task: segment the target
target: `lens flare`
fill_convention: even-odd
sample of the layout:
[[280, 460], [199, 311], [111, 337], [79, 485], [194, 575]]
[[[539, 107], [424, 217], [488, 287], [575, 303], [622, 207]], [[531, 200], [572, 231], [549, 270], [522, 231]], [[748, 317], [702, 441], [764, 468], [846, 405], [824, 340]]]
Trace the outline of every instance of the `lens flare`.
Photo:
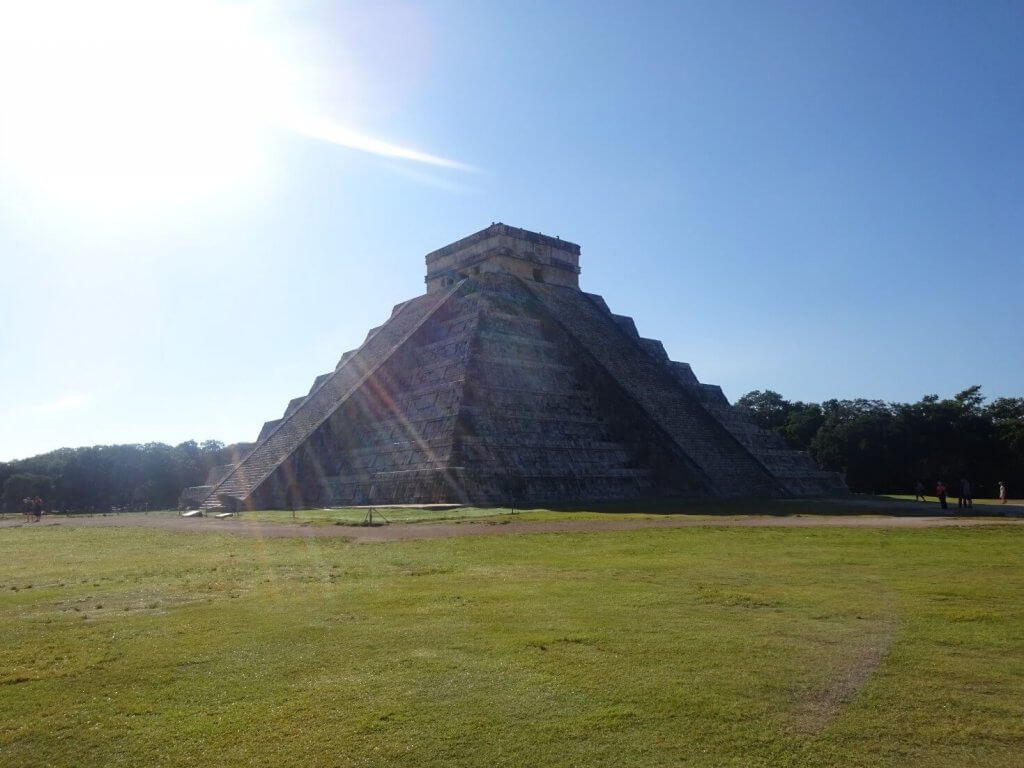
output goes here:
[[285, 44], [286, 24], [274, 26], [243, 5], [177, 0], [173, 3], [100, 0], [88, 3], [40, 0], [30, 3], [0, 3], [0, 163], [33, 185], [81, 204], [126, 207], [205, 199], [243, 188], [266, 171], [275, 132], [283, 129], [351, 149], [391, 159], [462, 171], [472, 170], [460, 162], [376, 138], [342, 123], [337, 116], [345, 105], [317, 105], [307, 86], [317, 62], [296, 60], [298, 46]]

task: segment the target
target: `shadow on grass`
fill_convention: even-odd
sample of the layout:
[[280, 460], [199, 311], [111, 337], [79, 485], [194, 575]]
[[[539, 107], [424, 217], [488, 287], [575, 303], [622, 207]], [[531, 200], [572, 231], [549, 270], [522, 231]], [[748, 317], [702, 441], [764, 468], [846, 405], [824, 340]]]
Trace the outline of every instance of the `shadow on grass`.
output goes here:
[[[729, 499], [652, 499], [606, 502], [532, 505], [516, 505], [515, 510], [525, 512], [535, 512], [588, 513], [618, 515], [622, 514], [661, 516], [683, 515], [694, 516], [733, 516], [766, 515], [783, 517], [793, 515], [861, 515], [876, 512], [881, 514], [904, 515], [909, 513], [905, 507], [877, 497], [867, 497], [872, 500], [878, 500], [878, 505], [872, 504], [869, 511], [862, 500], [852, 501], [853, 497], [815, 497], [796, 499], [733, 498]], [[932, 514], [927, 510], [918, 510], [909, 514], [922, 515]]]

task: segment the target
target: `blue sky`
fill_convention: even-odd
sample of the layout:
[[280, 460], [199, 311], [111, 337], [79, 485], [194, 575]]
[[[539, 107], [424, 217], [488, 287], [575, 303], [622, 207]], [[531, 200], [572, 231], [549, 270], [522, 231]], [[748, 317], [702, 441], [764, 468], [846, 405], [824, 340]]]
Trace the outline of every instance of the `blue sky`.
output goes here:
[[773, 389], [794, 400], [864, 397], [905, 402], [981, 384], [988, 396], [1023, 396], [1024, 174], [1024, 4], [1004, 2], [351, 3], [95, 2], [81, 18], [73, 3], [43, 1], [0, 9], [0, 261], [5, 291], [0, 310], [0, 461], [65, 446], [193, 439], [248, 440], [389, 314], [392, 305], [423, 292], [424, 254], [498, 220], [581, 243], [582, 286], [606, 301], [733, 400], [751, 389]]

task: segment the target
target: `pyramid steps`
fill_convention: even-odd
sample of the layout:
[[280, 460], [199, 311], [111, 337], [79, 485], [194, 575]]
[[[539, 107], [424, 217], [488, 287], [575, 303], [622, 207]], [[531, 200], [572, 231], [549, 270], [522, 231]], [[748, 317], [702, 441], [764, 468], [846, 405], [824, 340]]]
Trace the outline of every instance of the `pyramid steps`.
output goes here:
[[[298, 489], [301, 503], [352, 503], [361, 502], [502, 500], [494, 493], [514, 475], [521, 484], [520, 499], [576, 498], [588, 487], [600, 487], [602, 497], [627, 498], [655, 493], [666, 472], [642, 465], [656, 427], [637, 413], [614, 424], [601, 414], [602, 404], [588, 381], [600, 371], [578, 368], [572, 340], [552, 322], [526, 314], [523, 305], [534, 301], [517, 282], [500, 275], [470, 281], [425, 323], [306, 442], [315, 445], [307, 459], [297, 450], [295, 465], [280, 468], [260, 489], [258, 503], [281, 505], [286, 484]], [[694, 474], [684, 458], [665, 446], [662, 462], [683, 478]], [[628, 411], [629, 403], [616, 401], [617, 406]], [[638, 433], [635, 422], [646, 423]]]
[[458, 288], [458, 284], [446, 293], [425, 295], [405, 303], [383, 326], [370, 334], [364, 344], [350, 356], [292, 413], [259, 442], [229, 475], [217, 485], [204, 507], [214, 502], [241, 505], [262, 482], [282, 464], [338, 407], [349, 396], [413, 334]]
[[[694, 468], [664, 441], [657, 449], [650, 446], [657, 428], [630, 404], [600, 370], [580, 363], [573, 340], [558, 325], [536, 314], [536, 302], [517, 280], [501, 275], [477, 280], [487, 298], [487, 306], [469, 363], [453, 463], [469, 467], [493, 479], [512, 473], [525, 484], [520, 494], [526, 501], [578, 497], [600, 477], [601, 493], [617, 499], [648, 495], [664, 480], [655, 469], [640, 466], [639, 454], [646, 449], [660, 452], [662, 463], [680, 477], [694, 482]], [[604, 412], [621, 412], [624, 417], [608, 419]], [[603, 391], [594, 388], [598, 380]], [[702, 488], [703, 478], [696, 478]]]
[[684, 392], [675, 379], [651, 354], [652, 344], [642, 345], [608, 312], [604, 301], [596, 302], [580, 291], [523, 280], [523, 285], [536, 296], [545, 309], [627, 392], [713, 482], [716, 495], [733, 496], [780, 496], [784, 490], [764, 467], [751, 456], [734, 437], [702, 407]]
[[207, 508], [272, 507], [330, 504], [432, 502], [493, 503], [572, 502], [671, 496], [771, 496], [817, 492], [831, 484], [806, 456], [787, 449], [777, 435], [758, 428], [729, 403], [719, 387], [700, 383], [688, 364], [671, 361], [661, 341], [641, 336], [632, 317], [613, 314], [602, 297], [578, 290], [579, 245], [497, 224], [427, 256], [427, 294], [396, 305], [387, 321], [368, 332], [362, 346], [343, 354], [332, 372], [315, 377], [308, 393], [290, 400], [281, 418], [266, 422], [250, 452], [214, 486], [202, 505]]
[[675, 379], [691, 392], [709, 413], [730, 432], [751, 455], [792, 495], [830, 495], [847, 492], [838, 474], [819, 470], [808, 454], [789, 448], [776, 432], [762, 428], [752, 421], [747, 414], [731, 405], [719, 386], [699, 382], [688, 363], [671, 361], [660, 341], [639, 337], [631, 318], [624, 318], [630, 321], [627, 325], [620, 316], [612, 316], [618, 324], [636, 337], [641, 346], [658, 364], [666, 367]]

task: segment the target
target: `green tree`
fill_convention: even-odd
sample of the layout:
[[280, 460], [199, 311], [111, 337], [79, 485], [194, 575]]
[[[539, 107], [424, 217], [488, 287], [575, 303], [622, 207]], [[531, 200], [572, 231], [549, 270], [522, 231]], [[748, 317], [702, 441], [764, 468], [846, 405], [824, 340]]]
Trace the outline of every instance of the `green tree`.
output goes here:
[[791, 403], [783, 398], [780, 394], [771, 390], [754, 390], [744, 395], [737, 400], [735, 405], [748, 410], [758, 425], [765, 429], [777, 430], [785, 424], [786, 417], [792, 407]]
[[783, 425], [778, 430], [789, 447], [799, 450], [808, 451], [814, 438], [818, 431], [825, 422], [824, 412], [819, 404], [797, 401], [790, 406]]
[[53, 483], [52, 478], [45, 475], [26, 473], [17, 473], [9, 476], [4, 481], [2, 494], [4, 510], [8, 512], [18, 512], [22, 510], [23, 499], [27, 497], [33, 498], [37, 496], [43, 498], [44, 502], [51, 501], [50, 497]]

